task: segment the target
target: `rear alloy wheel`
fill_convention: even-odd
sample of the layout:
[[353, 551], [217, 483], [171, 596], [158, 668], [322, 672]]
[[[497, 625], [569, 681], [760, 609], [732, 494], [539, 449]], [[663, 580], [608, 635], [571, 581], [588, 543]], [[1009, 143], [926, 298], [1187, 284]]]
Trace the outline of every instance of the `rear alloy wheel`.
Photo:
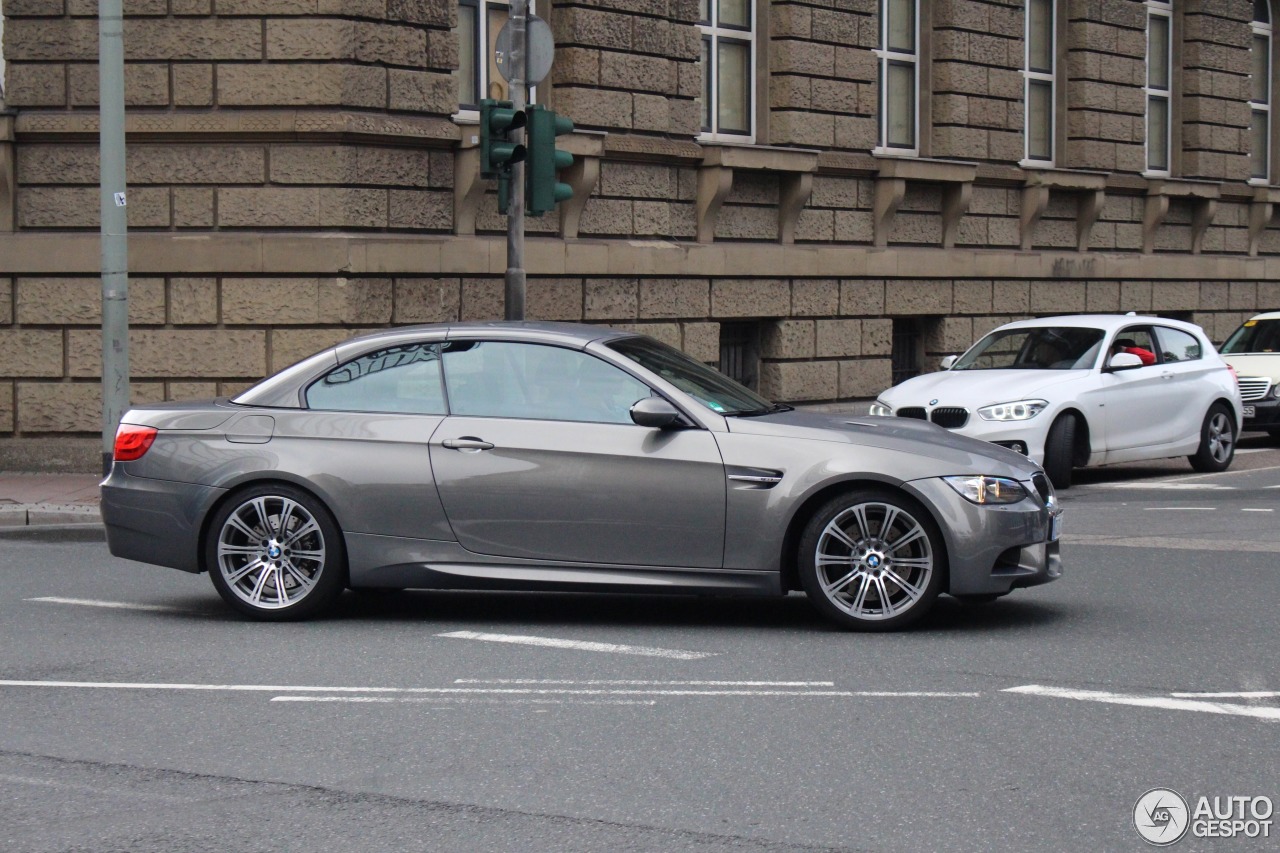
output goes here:
[[326, 509], [313, 497], [286, 485], [269, 485], [250, 489], [236, 496], [220, 508], [213, 519], [205, 543], [205, 560], [215, 587], [226, 602], [240, 612], [261, 620], [280, 621], [305, 618], [332, 604], [346, 586], [346, 567], [338, 527]]
[[926, 614], [938, 596], [945, 568], [945, 551], [939, 531], [923, 508], [904, 496], [881, 491], [857, 490], [828, 501], [809, 521], [801, 538], [799, 558], [800, 579], [810, 601], [824, 615], [844, 627], [864, 631], [891, 630], [905, 626]]
[[1075, 446], [1076, 419], [1071, 415], [1065, 414], [1059, 416], [1050, 427], [1045, 443], [1043, 467], [1055, 490], [1065, 490], [1071, 486]]
[[1235, 429], [1231, 413], [1227, 406], [1221, 403], [1215, 403], [1209, 410], [1202, 425], [1200, 443], [1196, 453], [1187, 458], [1194, 470], [1201, 472], [1218, 472], [1226, 470], [1233, 461], [1235, 449]]

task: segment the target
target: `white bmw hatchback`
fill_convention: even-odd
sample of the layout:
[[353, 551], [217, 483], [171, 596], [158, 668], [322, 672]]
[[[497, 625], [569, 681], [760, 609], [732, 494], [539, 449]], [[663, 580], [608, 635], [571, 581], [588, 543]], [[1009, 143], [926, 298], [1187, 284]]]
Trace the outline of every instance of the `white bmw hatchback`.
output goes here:
[[1223, 471], [1231, 464], [1242, 417], [1240, 391], [1234, 375], [1198, 325], [1168, 319], [1130, 315], [1072, 315], [1019, 321], [996, 328], [961, 355], [943, 359], [943, 371], [909, 379], [883, 392], [872, 406], [871, 415], [925, 419], [951, 431], [1016, 449], [1042, 464], [1056, 489], [1070, 486], [1073, 468], [1186, 455], [1196, 471]]

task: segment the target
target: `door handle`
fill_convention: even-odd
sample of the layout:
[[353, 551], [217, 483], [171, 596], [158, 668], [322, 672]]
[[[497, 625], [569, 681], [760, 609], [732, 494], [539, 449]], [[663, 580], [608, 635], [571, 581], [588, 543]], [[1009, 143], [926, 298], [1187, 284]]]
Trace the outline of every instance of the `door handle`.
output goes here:
[[1162, 379], [1174, 379], [1174, 373], [1169, 371], [1165, 371], [1167, 372], [1162, 373]]
[[494, 444], [472, 436], [464, 436], [454, 439], [446, 439], [442, 441], [442, 446], [449, 449], [473, 452], [492, 449]]

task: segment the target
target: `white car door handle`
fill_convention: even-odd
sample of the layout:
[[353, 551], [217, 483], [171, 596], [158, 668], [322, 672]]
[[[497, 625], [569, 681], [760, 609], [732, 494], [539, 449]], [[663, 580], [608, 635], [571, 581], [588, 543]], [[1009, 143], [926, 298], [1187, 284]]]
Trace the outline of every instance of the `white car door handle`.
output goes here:
[[1174, 373], [1169, 371], [1165, 371], [1161, 375], [1163, 379], [1174, 379]]
[[491, 443], [475, 437], [469, 436], [465, 436], [454, 439], [446, 439], [441, 442], [443, 447], [450, 449], [473, 452], [492, 449], [495, 446]]

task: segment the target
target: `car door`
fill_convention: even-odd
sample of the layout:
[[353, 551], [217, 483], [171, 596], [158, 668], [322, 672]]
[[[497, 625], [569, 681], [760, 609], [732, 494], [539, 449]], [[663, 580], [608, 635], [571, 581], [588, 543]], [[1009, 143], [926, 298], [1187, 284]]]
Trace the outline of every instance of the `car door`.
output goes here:
[[1220, 364], [1206, 361], [1200, 340], [1188, 332], [1165, 326], [1155, 326], [1154, 331], [1156, 336], [1163, 369], [1181, 402], [1172, 425], [1172, 439], [1197, 440], [1210, 402], [1219, 392], [1219, 387], [1208, 378], [1213, 371], [1221, 370]]
[[1180, 389], [1172, 371], [1161, 361], [1160, 349], [1151, 326], [1129, 326], [1117, 332], [1108, 351], [1114, 353], [1117, 342], [1132, 342], [1130, 349], [1137, 348], [1155, 355], [1155, 362], [1149, 365], [1101, 373], [1100, 392], [1105, 412], [1107, 450], [1113, 451], [1160, 445], [1173, 441], [1178, 435], [1186, 401], [1180, 395]]
[[449, 523], [462, 546], [476, 554], [565, 562], [677, 567], [716, 568], [722, 566], [725, 517], [725, 476], [719, 450], [711, 434], [701, 429], [660, 430], [636, 426], [629, 417], [630, 405], [654, 392], [624, 370], [582, 351], [543, 344], [486, 340], [448, 342], [443, 357], [450, 412], [429, 442], [434, 475]]

